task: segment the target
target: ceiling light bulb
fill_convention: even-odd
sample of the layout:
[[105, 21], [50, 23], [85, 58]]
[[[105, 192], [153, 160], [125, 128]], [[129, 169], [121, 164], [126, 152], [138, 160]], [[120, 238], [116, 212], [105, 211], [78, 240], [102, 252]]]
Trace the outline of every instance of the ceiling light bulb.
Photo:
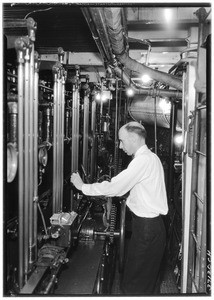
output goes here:
[[151, 79], [149, 76], [150, 75], [144, 74], [141, 78], [143, 82], [143, 83], [147, 83], [152, 80]]
[[130, 87], [126, 89], [126, 93], [128, 97], [130, 97], [134, 96], [134, 90]]
[[97, 101], [101, 100], [101, 96], [100, 93], [96, 93], [95, 98]]
[[164, 13], [165, 19], [167, 23], [170, 23], [172, 20], [173, 15], [172, 14], [172, 10], [168, 8], [167, 7], [164, 11]]
[[176, 136], [175, 134], [174, 140], [177, 145], [181, 145], [183, 142], [183, 138], [182, 134], [177, 134]]

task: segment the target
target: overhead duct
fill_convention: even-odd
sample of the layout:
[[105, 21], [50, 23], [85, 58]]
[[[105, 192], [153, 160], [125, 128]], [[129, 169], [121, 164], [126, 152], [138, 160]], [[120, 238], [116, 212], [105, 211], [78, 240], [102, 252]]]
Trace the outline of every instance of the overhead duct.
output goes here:
[[[148, 67], [140, 63], [135, 60], [130, 58], [127, 52], [128, 50], [126, 38], [124, 32], [124, 28], [126, 28], [126, 24], [123, 24], [125, 19], [123, 16], [123, 12], [122, 8], [113, 7], [108, 7], [98, 8], [95, 7], [91, 8], [84, 8], [83, 12], [86, 19], [94, 37], [96, 43], [98, 44], [97, 38], [99, 37], [102, 48], [101, 55], [103, 51], [108, 53], [108, 58], [112, 59], [114, 54], [119, 62], [123, 64], [127, 69], [132, 70], [141, 74], [146, 72], [151, 78], [166, 85], [173, 87], [179, 90], [182, 90], [182, 81], [178, 78], [174, 76]], [[109, 54], [112, 50], [113, 54]], [[98, 47], [100, 51], [100, 44]]]
[[182, 81], [178, 78], [169, 74], [159, 71], [155, 70], [144, 65], [129, 57], [127, 50], [126, 44], [124, 43], [125, 39], [124, 30], [125, 24], [124, 27], [122, 21], [126, 20], [122, 16], [122, 8], [118, 7], [104, 7], [103, 11], [107, 28], [109, 35], [113, 52], [116, 56], [119, 61], [127, 68], [141, 74], [145, 73], [149, 75], [153, 79], [160, 82], [175, 88], [182, 91]]
[[[122, 62], [125, 54], [125, 50], [123, 30], [126, 26], [122, 27], [122, 19], [125, 19], [121, 8], [105, 8], [89, 7], [85, 7], [81, 9], [87, 22], [99, 51], [104, 61], [104, 64], [108, 63], [113, 67], [115, 72], [123, 81], [127, 85], [132, 87], [137, 94], [156, 95], [164, 96], [164, 95], [181, 98], [183, 93], [173, 90], [153, 89], [143, 88], [134, 84], [129, 76], [118, 66], [116, 58]], [[140, 70], [139, 72], [143, 73], [148, 69], [151, 78], [170, 86], [174, 87], [179, 90], [182, 90], [182, 84], [181, 80], [169, 74], [158, 71], [145, 66], [130, 58], [126, 54], [126, 59], [123, 63], [125, 67], [129, 68], [131, 70]], [[117, 29], [111, 33], [111, 29], [105, 25], [113, 22], [116, 25], [113, 27]], [[108, 12], [112, 17], [112, 21], [105, 19], [109, 17]]]

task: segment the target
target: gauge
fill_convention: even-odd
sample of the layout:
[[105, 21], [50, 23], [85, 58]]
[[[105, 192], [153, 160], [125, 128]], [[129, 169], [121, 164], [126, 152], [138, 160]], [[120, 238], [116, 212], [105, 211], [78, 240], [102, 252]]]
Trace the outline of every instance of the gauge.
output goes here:
[[9, 143], [8, 145], [7, 143], [7, 182], [9, 183], [13, 181], [15, 177], [16, 176], [18, 163], [17, 152], [13, 144]]
[[43, 147], [39, 149], [38, 157], [40, 165], [41, 164], [44, 168], [47, 164], [48, 160], [48, 153], [46, 147]]

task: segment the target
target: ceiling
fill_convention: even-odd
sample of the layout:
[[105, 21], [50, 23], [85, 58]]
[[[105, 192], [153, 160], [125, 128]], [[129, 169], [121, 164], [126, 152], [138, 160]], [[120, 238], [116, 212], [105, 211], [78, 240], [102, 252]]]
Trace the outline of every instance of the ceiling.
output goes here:
[[[126, 18], [129, 41], [129, 51], [132, 58], [153, 68], [167, 72], [180, 58], [180, 54], [188, 47], [197, 43], [197, 35], [198, 19], [195, 13], [202, 4], [209, 14], [206, 22], [211, 23], [211, 6], [209, 3], [197, 4], [171, 4], [168, 8], [166, 4], [154, 3], [149, 3], [147, 4], [139, 4], [138, 8], [132, 5], [121, 4], [124, 8]], [[58, 47], [62, 47], [64, 51], [69, 52], [69, 63], [80, 63], [87, 65], [99, 65], [103, 62], [92, 55], [98, 52], [97, 47], [90, 30], [81, 10], [81, 5], [68, 3], [58, 4], [53, 3], [37, 4], [3, 4], [3, 19], [4, 33], [7, 38], [7, 45], [9, 49], [13, 49], [15, 37], [26, 34], [26, 29], [23, 25], [23, 20], [31, 17], [37, 22], [37, 27], [35, 47], [39, 53], [48, 59], [57, 53]], [[172, 14], [172, 23], [167, 23], [165, 16], [166, 9], [170, 9]], [[150, 43], [150, 49], [145, 42], [145, 41]], [[79, 58], [78, 62], [77, 53]], [[87, 53], [87, 59], [85, 54]]]

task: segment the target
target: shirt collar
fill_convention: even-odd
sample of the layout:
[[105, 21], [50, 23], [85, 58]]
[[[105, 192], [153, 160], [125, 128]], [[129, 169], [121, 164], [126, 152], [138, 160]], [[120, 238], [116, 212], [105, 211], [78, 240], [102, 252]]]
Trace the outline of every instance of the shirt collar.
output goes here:
[[136, 152], [134, 156], [135, 157], [139, 156], [140, 155], [146, 151], [147, 149], [148, 151], [148, 148], [146, 144], [142, 146], [136, 151]]

